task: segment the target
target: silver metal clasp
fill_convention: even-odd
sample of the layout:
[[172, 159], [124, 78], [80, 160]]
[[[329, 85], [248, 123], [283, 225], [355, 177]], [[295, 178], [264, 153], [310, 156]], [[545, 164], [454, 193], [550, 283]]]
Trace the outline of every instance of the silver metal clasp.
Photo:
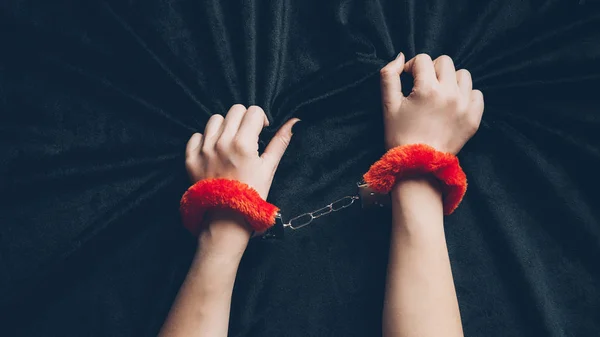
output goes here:
[[349, 207], [353, 205], [360, 198], [363, 209], [381, 208], [390, 206], [391, 202], [389, 194], [381, 194], [376, 192], [365, 183], [361, 181], [357, 183], [358, 191], [358, 195], [346, 196], [335, 201], [319, 209], [310, 212], [304, 213], [289, 219], [287, 223], [283, 221], [281, 213], [276, 214], [276, 224], [261, 235], [262, 239], [274, 239], [283, 238], [284, 234], [284, 228], [290, 228], [296, 230], [305, 227], [311, 223], [316, 219], [331, 213], [336, 212]]
[[371, 188], [364, 182], [357, 183], [362, 207], [364, 209], [378, 208], [389, 207], [391, 204], [391, 199], [389, 194], [384, 194], [378, 193]]

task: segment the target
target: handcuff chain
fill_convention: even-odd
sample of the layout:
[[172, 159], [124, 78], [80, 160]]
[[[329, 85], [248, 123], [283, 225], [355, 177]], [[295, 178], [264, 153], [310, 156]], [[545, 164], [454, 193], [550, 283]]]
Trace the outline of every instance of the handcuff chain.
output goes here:
[[355, 201], [359, 199], [359, 196], [356, 195], [352, 196], [346, 196], [335, 201], [322, 208], [293, 217], [288, 222], [284, 224], [284, 227], [288, 227], [295, 230], [303, 227], [311, 223], [315, 219], [328, 214], [351, 206]]

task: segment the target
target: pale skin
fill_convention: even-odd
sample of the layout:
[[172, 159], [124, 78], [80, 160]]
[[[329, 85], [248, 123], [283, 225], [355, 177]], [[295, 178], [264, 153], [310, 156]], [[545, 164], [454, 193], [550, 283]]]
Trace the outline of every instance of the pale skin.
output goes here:
[[[383, 318], [383, 335], [389, 337], [464, 336], [445, 238], [443, 223], [443, 205], [438, 183], [427, 177], [400, 180], [392, 190], [392, 226]], [[482, 92], [473, 89], [470, 73], [465, 70], [456, 71], [452, 60], [445, 55], [433, 61], [428, 55], [421, 54], [406, 62], [402, 54], [381, 70], [382, 99], [384, 110], [386, 144], [389, 149], [404, 144], [424, 143], [444, 152], [457, 154], [479, 128], [484, 107]], [[407, 98], [402, 95], [399, 75], [405, 70], [414, 76], [414, 89]]]
[[[398, 181], [392, 192], [392, 226], [383, 318], [383, 336], [463, 336], [462, 327], [444, 234], [442, 200], [438, 182], [424, 176]], [[483, 111], [483, 94], [473, 89], [470, 73], [465, 70], [456, 71], [450, 57], [442, 56], [434, 61], [423, 53], [405, 63], [404, 54], [400, 55], [381, 70], [382, 101], [384, 109], [385, 141], [387, 148], [408, 144], [423, 143], [445, 152], [457, 154], [478, 129]], [[198, 239], [198, 248], [192, 265], [160, 333], [164, 337], [192, 336], [215, 337], [227, 337], [231, 298], [237, 269], [252, 233], [240, 214], [225, 211], [212, 213]], [[291, 119], [281, 127], [262, 155], [258, 154], [258, 135], [268, 122], [263, 110], [255, 106], [234, 105], [224, 117], [215, 114], [207, 124], [203, 134], [194, 134], [188, 142], [186, 150], [186, 167], [192, 183], [205, 178], [226, 178], [238, 180], [255, 188], [262, 197], [266, 199], [277, 167], [292, 137], [292, 127], [299, 119]], [[413, 91], [407, 98], [402, 95], [399, 74], [408, 71], [415, 79]]]
[[[204, 229], [198, 237], [198, 248], [190, 269], [159, 335], [164, 337], [191, 336], [215, 337], [227, 336], [231, 297], [238, 267], [251, 235], [251, 230], [239, 214], [224, 211], [212, 214]], [[203, 134], [196, 133], [189, 140], [186, 149], [186, 168], [192, 183], [209, 178], [226, 178], [240, 181], [254, 188], [266, 200], [277, 167], [292, 137], [291, 127], [300, 119], [291, 119], [282, 126], [260, 156], [258, 152], [259, 133], [269, 122], [264, 112], [260, 107], [252, 106], [248, 108], [238, 104], [231, 107], [226, 116], [214, 115], [208, 121]]]

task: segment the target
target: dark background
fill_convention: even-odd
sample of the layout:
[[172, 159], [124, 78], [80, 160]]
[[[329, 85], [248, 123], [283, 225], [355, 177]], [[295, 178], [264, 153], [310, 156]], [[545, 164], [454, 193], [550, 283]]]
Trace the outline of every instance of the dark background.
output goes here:
[[[597, 2], [527, 0], [295, 1], [211, 1], [189, 0], [89, 1], [1, 0], [0, 5], [0, 336], [155, 336], [184, 277], [195, 248], [195, 240], [180, 226], [177, 201], [188, 186], [183, 164], [184, 144], [193, 132], [202, 130], [211, 113], [225, 113], [233, 103], [262, 105], [272, 124], [260, 137], [267, 142], [278, 127], [291, 117], [303, 118], [304, 129], [297, 133], [281, 165], [269, 198], [289, 216], [320, 207], [355, 190], [355, 182], [384, 151], [377, 71], [402, 50], [409, 58], [421, 52], [451, 55], [458, 67], [471, 70], [475, 87], [484, 92], [486, 107], [480, 131], [458, 156], [469, 178], [469, 189], [461, 208], [446, 220], [447, 238], [466, 336], [597, 336], [600, 330], [600, 216], [598, 196], [600, 164], [600, 9]], [[235, 288], [230, 336], [379, 336], [390, 219], [388, 212], [362, 212], [358, 206], [327, 217], [302, 230], [287, 233], [284, 241], [252, 241], [242, 263]]]

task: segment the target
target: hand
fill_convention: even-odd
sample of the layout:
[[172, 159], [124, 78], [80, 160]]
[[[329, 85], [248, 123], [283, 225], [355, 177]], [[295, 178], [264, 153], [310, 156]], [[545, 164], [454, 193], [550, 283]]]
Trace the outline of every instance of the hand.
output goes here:
[[[292, 137], [292, 126], [300, 119], [291, 119], [280, 128], [266, 148], [263, 154], [259, 156], [258, 149], [259, 135], [263, 128], [270, 124], [263, 110], [257, 106], [252, 106], [247, 109], [242, 105], [238, 104], [231, 107], [225, 118], [218, 114], [213, 115], [206, 124], [204, 134], [195, 133], [188, 142], [186, 150], [186, 168], [192, 183], [209, 178], [226, 178], [240, 181], [254, 188], [262, 198], [266, 199], [277, 167]], [[238, 213], [218, 211], [212, 214], [204, 234], [228, 242], [235, 241], [247, 244], [251, 231]]]
[[[396, 59], [381, 69], [381, 84], [385, 131], [385, 142], [388, 149], [402, 145], [420, 143], [429, 145], [440, 151], [457, 154], [468, 140], [475, 134], [480, 124], [484, 108], [483, 94], [478, 90], [472, 90], [472, 81], [470, 73], [464, 69], [456, 71], [452, 59], [447, 56], [441, 56], [434, 61], [427, 54], [420, 54], [405, 63], [405, 56], [401, 53]], [[404, 71], [411, 73], [414, 78], [414, 88], [408, 97], [404, 97], [401, 89], [400, 74]]]

